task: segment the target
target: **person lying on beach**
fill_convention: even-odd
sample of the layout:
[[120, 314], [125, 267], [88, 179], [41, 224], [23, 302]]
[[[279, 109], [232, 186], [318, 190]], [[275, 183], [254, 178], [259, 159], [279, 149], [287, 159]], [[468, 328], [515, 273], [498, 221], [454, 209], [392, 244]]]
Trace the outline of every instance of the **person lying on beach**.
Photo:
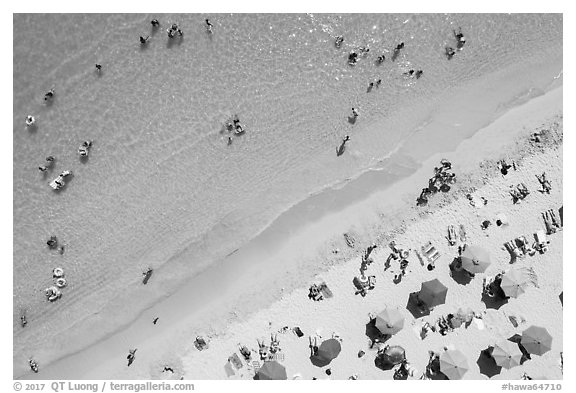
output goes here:
[[412, 77], [414, 75], [415, 71], [414, 69], [410, 69], [410, 70], [406, 72], [405, 71], [403, 75], [405, 76]]
[[264, 340], [257, 339], [258, 344], [259, 348], [259, 353], [261, 360], [265, 360], [268, 358], [269, 354], [269, 348], [266, 344], [265, 346]]
[[420, 70], [416, 71], [415, 75], [418, 80], [422, 75], [423, 73], [423, 70]]
[[156, 325], [158, 320], [159, 320], [159, 317], [156, 317], [155, 319], [154, 317], [153, 324]]
[[164, 367], [163, 372], [167, 372], [168, 371], [172, 373], [174, 373], [174, 371], [171, 367], [165, 366]]
[[148, 36], [145, 37], [141, 36], [139, 38], [141, 44], [143, 45], [147, 43], [150, 37]]
[[275, 353], [280, 350], [279, 345], [279, 341], [277, 337], [277, 334], [271, 334], [271, 338], [270, 351], [271, 353]]
[[135, 354], [137, 350], [138, 349], [130, 349], [127, 357], [128, 363], [128, 367], [132, 364], [135, 359]]
[[239, 351], [246, 361], [250, 361], [251, 359], [251, 351], [245, 346], [238, 344], [239, 350]]
[[459, 27], [459, 31], [457, 33], [454, 29], [453, 32], [457, 40], [457, 48], [458, 50], [462, 50], [463, 47], [466, 42], [466, 40], [461, 30], [461, 27]]

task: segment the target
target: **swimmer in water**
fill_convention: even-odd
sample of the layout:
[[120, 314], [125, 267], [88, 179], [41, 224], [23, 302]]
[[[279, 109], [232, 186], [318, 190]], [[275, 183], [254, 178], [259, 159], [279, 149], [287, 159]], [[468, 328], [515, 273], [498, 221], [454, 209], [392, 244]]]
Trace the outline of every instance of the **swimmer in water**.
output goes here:
[[457, 45], [457, 49], [461, 51], [466, 42], [466, 40], [461, 30], [461, 28], [460, 26], [458, 31], [457, 33], [454, 29], [453, 32], [458, 42]]

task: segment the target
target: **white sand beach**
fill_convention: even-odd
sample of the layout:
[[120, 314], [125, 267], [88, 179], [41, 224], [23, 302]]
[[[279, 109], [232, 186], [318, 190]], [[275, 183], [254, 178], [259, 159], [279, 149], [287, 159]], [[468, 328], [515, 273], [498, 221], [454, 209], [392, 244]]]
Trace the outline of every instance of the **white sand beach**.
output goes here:
[[[544, 227], [540, 212], [562, 206], [562, 115], [562, 88], [560, 79], [556, 88], [505, 111], [498, 119], [455, 146], [429, 157], [415, 173], [387, 188], [375, 190], [360, 200], [351, 186], [348, 191], [354, 201], [303, 226], [271, 227], [221, 264], [210, 268], [199, 280], [193, 280], [183, 288], [144, 312], [130, 325], [93, 345], [42, 367], [41, 373], [25, 378], [124, 379], [154, 378], [225, 379], [227, 358], [238, 350], [238, 343], [257, 349], [256, 338], [266, 338], [284, 326], [301, 328], [305, 335], [300, 339], [290, 332], [278, 335], [288, 378], [300, 373], [302, 379], [325, 378], [324, 368], [314, 367], [309, 359], [308, 335], [318, 334], [327, 339], [335, 332], [342, 338], [342, 352], [330, 365], [332, 379], [346, 379], [356, 373], [360, 379], [391, 379], [393, 371], [381, 371], [374, 364], [376, 349], [369, 349], [365, 328], [370, 312], [377, 313], [386, 307], [398, 308], [405, 318], [404, 328], [386, 343], [404, 346], [409, 363], [422, 373], [428, 360], [428, 350], [440, 351], [443, 346], [451, 345], [465, 353], [469, 368], [463, 379], [486, 379], [476, 363], [481, 350], [532, 325], [544, 326], [553, 337], [552, 349], [541, 357], [535, 356], [520, 366], [502, 372], [492, 378], [518, 379], [524, 372], [533, 377], [562, 378], [559, 363], [562, 350], [562, 306], [558, 297], [562, 289], [562, 231], [550, 236], [549, 252], [512, 263], [503, 243], [521, 235], [531, 238], [533, 233]], [[457, 247], [450, 247], [445, 238], [448, 225], [465, 225], [469, 243], [489, 250], [492, 262], [486, 273], [479, 274], [467, 285], [460, 284], [450, 277], [448, 265], [457, 255]], [[532, 287], [497, 310], [487, 308], [481, 300], [482, 277], [515, 267], [532, 267], [538, 278], [538, 288]], [[435, 308], [429, 316], [416, 319], [405, 308], [409, 293], [418, 291], [421, 282], [437, 278], [448, 288], [446, 303]], [[437, 317], [455, 311], [460, 307], [470, 307], [483, 318], [467, 328], [459, 328], [444, 336], [433, 332], [422, 341], [417, 332], [424, 321], [434, 322]], [[428, 206], [415, 208], [415, 199], [442, 158], [450, 159], [458, 181], [448, 193], [432, 196]], [[376, 277], [376, 287], [364, 297], [354, 294], [353, 277], [358, 276], [362, 249], [374, 242], [379, 245], [367, 273]], [[401, 248], [412, 249], [406, 275], [398, 285], [391, 281], [399, 271], [398, 262], [393, 261], [390, 269], [384, 271], [384, 262], [390, 252], [386, 244], [393, 238]], [[430, 240], [442, 255], [432, 272], [421, 265], [414, 252]], [[320, 275], [332, 291], [334, 297], [317, 302], [308, 299], [308, 288]], [[549, 129], [556, 139], [539, 147], [528, 142], [529, 135], [539, 129]], [[532, 193], [518, 204], [513, 204], [508, 191], [510, 186], [524, 182]], [[503, 177], [494, 164], [501, 158], [517, 161], [518, 169]], [[545, 170], [552, 183], [551, 194], [541, 194], [536, 176]], [[255, 373], [248, 363], [230, 378], [251, 379]], [[199, 352], [192, 343], [198, 334], [209, 339], [209, 348]], [[128, 348], [138, 348], [137, 358], [130, 368], [126, 367], [125, 358]], [[508, 215], [510, 225], [501, 228], [494, 225], [495, 217], [501, 213]], [[353, 233], [357, 241], [353, 249], [347, 246], [342, 236], [344, 232]], [[478, 202], [483, 196], [489, 203], [472, 206], [466, 196], [469, 192]], [[494, 223], [486, 231], [480, 225], [486, 218]], [[515, 328], [508, 319], [514, 315], [521, 323]], [[164, 366], [173, 367], [174, 374], [161, 373]], [[249, 286], [254, 275], [258, 277], [259, 287]], [[359, 349], [367, 352], [361, 359], [357, 355]], [[71, 340], [83, 341], [81, 334]]]

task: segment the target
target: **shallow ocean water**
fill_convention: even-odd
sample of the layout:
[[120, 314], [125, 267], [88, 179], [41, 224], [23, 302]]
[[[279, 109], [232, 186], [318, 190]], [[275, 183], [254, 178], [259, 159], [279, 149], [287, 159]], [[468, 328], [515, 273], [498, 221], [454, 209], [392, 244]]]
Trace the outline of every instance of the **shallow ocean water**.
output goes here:
[[[42, 352], [66, 352], [65, 342], [55, 336], [84, 318], [107, 308], [110, 302], [141, 287], [141, 271], [153, 266], [157, 271], [143, 295], [118, 314], [118, 321], [128, 322], [139, 310], [172, 291], [204, 267], [240, 247], [287, 208], [310, 195], [376, 165], [398, 147], [442, 105], [442, 96], [505, 67], [520, 64], [537, 64], [562, 54], [562, 15], [292, 15], [142, 15], [14, 15], [14, 320], [14, 361]], [[51, 271], [58, 265], [65, 269], [69, 284], [59, 302], [47, 303], [42, 291], [52, 283]], [[248, 131], [227, 146], [227, 133], [220, 132], [225, 119], [237, 113]], [[452, 29], [461, 26], [468, 42], [450, 62], [443, 55], [445, 45], [455, 46]], [[47, 183], [65, 168], [75, 172], [64, 191], [55, 194]], [[354, 67], [347, 65], [347, 53], [358, 46], [368, 46], [371, 52]], [[67, 246], [64, 255], [48, 251], [45, 241], [54, 233]], [[183, 40], [170, 43], [164, 30], [174, 21], [185, 31]], [[56, 157], [55, 169], [44, 178], [36, 169], [49, 154]], [[85, 139], [95, 140], [88, 160], [81, 163], [76, 150]], [[335, 148], [346, 133], [352, 138], [346, 153], [336, 159]], [[424, 70], [424, 76], [416, 81], [401, 74], [411, 68]], [[36, 116], [38, 128], [29, 132], [23, 121], [28, 114]], [[57, 93], [52, 105], [44, 105], [43, 94], [53, 86]], [[354, 126], [346, 120], [353, 106], [360, 108], [360, 117]], [[401, 41], [406, 44], [396, 62], [391, 62], [392, 49]], [[214, 35], [206, 35], [203, 21], [208, 16], [214, 25]], [[25, 309], [30, 326], [20, 329], [18, 315]], [[367, 94], [368, 82], [382, 78], [382, 86]], [[157, 17], [163, 25], [154, 33], [148, 21]], [[334, 47], [335, 35], [345, 36], [341, 50]], [[384, 52], [387, 61], [376, 67], [374, 58]], [[145, 48], [138, 42], [139, 35], [152, 36]], [[94, 63], [103, 64], [101, 76], [95, 72]], [[113, 326], [102, 321], [104, 330]]]

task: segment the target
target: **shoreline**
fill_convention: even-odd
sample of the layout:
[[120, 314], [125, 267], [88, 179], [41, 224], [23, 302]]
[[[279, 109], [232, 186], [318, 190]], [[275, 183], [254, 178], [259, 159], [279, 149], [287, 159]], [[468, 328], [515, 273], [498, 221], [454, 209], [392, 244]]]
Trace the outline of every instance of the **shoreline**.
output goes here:
[[[80, 217], [87, 212], [85, 208], [95, 202], [86, 196], [91, 194], [94, 185], [86, 184], [86, 179], [97, 177], [97, 172], [114, 169], [105, 165], [87, 165], [74, 182], [75, 186], [67, 191], [68, 195], [57, 204], [50, 202], [56, 218], [50, 225], [51, 230], [57, 231], [70, 240], [71, 246], [64, 259], [50, 259], [50, 264], [62, 264], [74, 277], [69, 286], [70, 296], [66, 296], [56, 305], [46, 305], [35, 289], [42, 290], [43, 285], [33, 289], [26, 285], [28, 292], [14, 303], [13, 321], [15, 342], [14, 361], [15, 368], [27, 357], [33, 355], [49, 363], [86, 347], [86, 336], [93, 340], [104, 339], [128, 327], [149, 309], [177, 291], [189, 281], [193, 283], [201, 282], [204, 276], [216, 282], [232, 279], [223, 267], [231, 261], [221, 262], [220, 258], [236, 249], [251, 249], [250, 245], [242, 245], [264, 227], [268, 227], [278, 220], [276, 207], [287, 201], [294, 201], [292, 187], [310, 190], [310, 185], [327, 181], [323, 176], [315, 176], [314, 172], [322, 173], [326, 167], [339, 174], [357, 176], [357, 165], [382, 165], [377, 159], [398, 140], [412, 135], [416, 137], [424, 129], [428, 135], [433, 124], [429, 122], [438, 105], [452, 108], [454, 104], [439, 104], [435, 95], [434, 102], [425, 102], [421, 99], [404, 106], [397, 113], [381, 122], [359, 124], [352, 135], [354, 142], [341, 159], [334, 160], [333, 148], [323, 150], [318, 155], [323, 158], [329, 156], [329, 165], [315, 163], [293, 170], [287, 178], [304, 180], [301, 185], [287, 180], [279, 187], [273, 187], [279, 199], [269, 198], [262, 193], [225, 216], [201, 235], [192, 236], [193, 228], [205, 228], [187, 224], [195, 219], [180, 219], [200, 213], [184, 206], [190, 201], [202, 207], [202, 202], [194, 201], [194, 195], [171, 202], [183, 202], [177, 208], [170, 210], [171, 215], [156, 214], [148, 216], [145, 209], [131, 209], [138, 219], [133, 225], [126, 225], [134, 215], [127, 215], [125, 210], [119, 208], [112, 220], [93, 220], [95, 237], [89, 237], [85, 226], [72, 219], [74, 227], [64, 220], [56, 212], [61, 209], [68, 211], [72, 217]], [[550, 51], [552, 57], [545, 60], [531, 60], [527, 62], [509, 63], [496, 71], [485, 74], [473, 72], [481, 80], [474, 80], [472, 74], [464, 68], [465, 62], [451, 63], [457, 73], [464, 73], [470, 77], [463, 84], [471, 91], [464, 91], [464, 87], [448, 89], [443, 96], [451, 97], [452, 92], [463, 101], [472, 102], [475, 95], [481, 96], [488, 87], [482, 84], [487, 78], [497, 89], [496, 97], [506, 103], [513, 95], [521, 93], [535, 84], [540, 88], [552, 77], [551, 68], [556, 76], [561, 58], [558, 48], [554, 47]], [[262, 260], [247, 269], [254, 275], [259, 276], [258, 268], [267, 268], [267, 255], [261, 256], [263, 251], [278, 251], [280, 244], [271, 250], [269, 246], [283, 243], [259, 241], [265, 245], [259, 252], [251, 255], [248, 251], [241, 260], [249, 256]], [[431, 74], [412, 88], [406, 102], [411, 103], [410, 95], [425, 93], [427, 88], [441, 80]], [[21, 238], [29, 239], [30, 247], [38, 257], [44, 258], [44, 254], [39, 252], [41, 244], [33, 243], [32, 239], [44, 238], [44, 233], [37, 233], [40, 226], [32, 225], [34, 230]], [[253, 151], [248, 137], [231, 158], [235, 159], [249, 157], [262, 150]], [[146, 161], [142, 170], [137, 171], [136, 175], [145, 177], [145, 181], [157, 180], [160, 172]], [[19, 331], [18, 308], [30, 306], [30, 323], [25, 331]], [[414, 159], [417, 164], [431, 151], [451, 147], [443, 141], [438, 141], [430, 150], [427, 143], [419, 141], [419, 149], [428, 150]], [[155, 276], [145, 288], [137, 278], [141, 269], [145, 270], [149, 265], [155, 269]], [[486, 115], [486, 109], [482, 114], [470, 113], [479, 123], [468, 121], [467, 132], [475, 132], [486, 119], [479, 119]], [[289, 228], [280, 240], [306, 229], [298, 220], [293, 218]], [[120, 203], [128, 208], [137, 196], [136, 188], [132, 188], [128, 195], [121, 191]], [[455, 143], [461, 140], [460, 128], [453, 128], [444, 137]], [[356, 194], [359, 200], [374, 190], [369, 183], [360, 187]], [[224, 296], [220, 288], [203, 287], [208, 292], [212, 292], [211, 296], [197, 296], [201, 299]], [[91, 260], [89, 269], [79, 269], [74, 263], [85, 258]], [[369, 103], [365, 92], [361, 88], [353, 99]], [[102, 264], [113, 277], [110, 284], [101, 274]], [[337, 133], [346, 132], [351, 127], [342, 119], [343, 125], [338, 126]], [[220, 267], [205, 270], [213, 260], [219, 261]], [[348, 195], [342, 198], [340, 207], [344, 208], [350, 201]], [[257, 202], [262, 197], [268, 209], [262, 211]], [[398, 64], [389, 71], [394, 75], [405, 65]], [[285, 266], [294, 269], [293, 262], [283, 257]], [[112, 178], [113, 187], [120, 187], [119, 178]], [[440, 114], [441, 127], [433, 132], [446, 131]], [[116, 211], [116, 200], [113, 205], [108, 204], [108, 211]], [[400, 85], [408, 84], [400, 77], [394, 80]], [[337, 104], [343, 108], [349, 104], [347, 99]], [[418, 122], [417, 129], [402, 126]], [[280, 274], [286, 273], [284, 267], [277, 262]], [[141, 177], [134, 177], [133, 181], [141, 186]], [[250, 275], [244, 274], [250, 285], [260, 285], [250, 281]], [[333, 192], [330, 188], [323, 198], [328, 199]], [[310, 212], [304, 212], [305, 221], [309, 221]], [[384, 171], [379, 171], [376, 175], [390, 176]], [[242, 168], [252, 160], [240, 162]], [[158, 244], [153, 243], [157, 237], [163, 241]], [[315, 200], [315, 196], [305, 195], [306, 198]], [[152, 172], [154, 176], [147, 176], [147, 169]], [[170, 137], [165, 148], [170, 149]], [[20, 249], [13, 257], [24, 253]], [[35, 276], [31, 282], [40, 282]], [[85, 196], [78, 196], [82, 189]], [[393, 160], [400, 159], [397, 153]], [[199, 299], [195, 305], [201, 307]], [[110, 236], [107, 226], [114, 235]], [[30, 304], [28, 295], [33, 296]], [[419, 107], [415, 114], [413, 107]], [[210, 169], [216, 166], [206, 164]], [[291, 247], [299, 247], [294, 242]], [[245, 174], [251, 171], [242, 169]], [[130, 144], [136, 140], [130, 138]], [[125, 252], [126, 247], [132, 250]], [[366, 180], [368, 175], [361, 178]]]
[[[347, 215], [351, 218], [355, 216], [354, 211], [355, 205], [375, 205], [375, 200], [382, 197], [382, 193], [386, 194], [386, 190], [377, 191], [368, 197], [358, 202], [354, 203], [346, 209], [338, 212], [340, 219], [338, 220], [333, 217], [323, 217], [322, 223], [314, 223], [307, 225], [308, 228], [300, 229], [296, 234], [291, 232], [288, 224], [288, 229], [283, 232], [280, 229], [277, 236], [285, 241], [282, 246], [278, 246], [274, 236], [267, 236], [266, 230], [259, 235], [253, 245], [242, 249], [228, 258], [227, 264], [223, 263], [209, 269], [210, 273], [207, 280], [206, 273], [201, 280], [195, 279], [188, 287], [197, 286], [194, 290], [186, 289], [179, 291], [175, 294], [164, 300], [160, 303], [145, 311], [138, 317], [137, 321], [121, 332], [106, 338], [76, 354], [60, 360], [51, 365], [46, 367], [47, 374], [59, 364], [67, 368], [66, 364], [70, 365], [76, 360], [83, 358], [94, 366], [84, 372], [80, 372], [77, 368], [73, 367], [75, 378], [82, 374], [82, 378], [88, 378], [106, 375], [116, 362], [110, 362], [113, 364], [105, 365], [100, 371], [97, 364], [107, 352], [105, 349], [117, 348], [118, 344], [123, 342], [121, 336], [128, 337], [134, 337], [138, 341], [138, 336], [143, 341], [147, 335], [152, 334], [158, 336], [167, 331], [176, 331], [182, 332], [193, 330], [194, 323], [189, 323], [194, 321], [200, 315], [213, 313], [213, 310], [209, 309], [209, 305], [222, 301], [227, 298], [236, 298], [233, 291], [243, 284], [239, 285], [237, 281], [248, 280], [252, 276], [262, 274], [260, 269], [267, 268], [272, 271], [287, 273], [282, 270], [282, 262], [295, 257], [294, 252], [291, 253], [286, 251], [293, 251], [294, 246], [306, 243], [307, 238], [318, 237], [317, 234], [328, 227], [332, 230], [332, 235], [324, 234], [323, 240], [318, 240], [302, 248], [299, 253], [296, 253], [296, 257], [317, 252], [318, 243], [323, 243], [337, 233], [343, 233], [342, 229], [347, 230], [345, 227], [350, 225], [347, 220], [341, 219]], [[521, 109], [527, 106], [535, 109], [529, 111], [531, 120], [536, 122], [535, 118], [543, 116], [541, 112], [546, 110], [538, 107], [541, 101], [552, 100], [560, 100], [560, 109], [561, 111], [562, 88], [561, 87], [551, 91], [545, 95], [538, 97], [519, 107], [513, 108], [485, 129], [480, 130], [471, 138], [463, 141], [460, 145], [458, 151], [462, 145], [470, 144], [474, 141], [480, 138], [481, 134], [488, 132], [486, 129], [492, 129], [493, 133], [498, 134], [493, 130], [501, 122], [514, 117], [515, 112], [522, 112]], [[157, 327], [153, 328], [146, 328], [146, 322], [158, 310], [162, 310], [162, 303], [186, 304], [186, 309], [195, 314], [182, 317], [175, 310], [166, 313], [160, 316], [160, 322], [163, 325], [174, 324], [177, 326], [168, 327], [163, 331]], [[422, 184], [422, 180], [429, 177], [430, 168], [424, 165], [407, 179], [402, 179], [398, 184], [394, 184], [395, 190], [411, 190], [411, 194], [419, 191], [418, 185]], [[249, 250], [252, 246], [254, 250], [260, 250], [260, 253], [267, 252], [273, 252], [284, 257], [274, 261], [276, 268], [270, 268], [271, 257], [264, 258], [262, 254], [250, 254]], [[222, 285], [227, 289], [219, 290], [218, 299], [212, 298], [213, 292], [213, 286], [215, 282], [220, 283], [226, 281], [233, 281], [237, 283], [230, 285]], [[257, 263], [253, 263], [251, 267], [242, 267], [238, 261], [251, 259], [258, 257], [262, 257], [261, 261]], [[281, 297], [282, 291], [277, 288], [271, 294], [270, 298], [262, 303], [268, 304]], [[305, 275], [309, 278], [326, 267], [326, 265], [309, 267], [310, 271]], [[504, 134], [500, 139], [513, 140], [515, 136], [522, 131], [516, 129], [514, 133]], [[297, 287], [302, 286], [302, 281], [298, 284], [298, 278], [292, 278], [292, 286]], [[344, 228], [335, 226], [334, 224], [345, 220], [347, 223]], [[403, 199], [406, 193], [398, 192], [399, 202], [405, 202]], [[340, 188], [344, 189], [349, 185], [354, 184], [352, 180]], [[485, 154], [490, 150], [490, 146], [484, 144]], [[207, 334], [206, 331], [202, 332], [201, 329], [197, 329], [197, 334]], [[212, 328], [212, 334], [217, 335], [219, 330]], [[369, 215], [373, 221], [374, 212], [372, 208]], [[524, 116], [520, 115], [515, 115], [520, 117], [522, 121], [526, 120]], [[425, 162], [434, 162], [433, 156]], [[470, 162], [468, 166], [473, 167], [475, 163]], [[464, 164], [458, 169], [465, 169], [466, 165]], [[362, 221], [357, 216], [355, 222]], [[281, 217], [274, 222], [282, 222]], [[194, 299], [194, 303], [189, 301], [190, 297]], [[93, 353], [88, 356], [82, 352]], [[346, 258], [343, 252], [340, 258]], [[237, 317], [233, 316], [228, 318], [233, 320]], [[283, 239], [288, 234], [289, 240]], [[270, 244], [275, 244], [275, 247], [269, 247]], [[335, 262], [325, 261], [327, 263], [332, 264]], [[243, 316], [242, 311], [236, 311]], [[334, 216], [333, 212], [327, 216]], [[264, 304], [260, 304], [255, 311]], [[221, 310], [220, 314], [227, 314]], [[125, 345], [131, 346], [127, 341]], [[417, 184], [415, 191], [413, 186]], [[267, 229], [273, 228], [274, 224]], [[437, 153], [443, 156], [444, 153]], [[121, 356], [119, 361], [123, 361]], [[231, 261], [237, 261], [233, 264]], [[99, 350], [95, 347], [101, 347]], [[170, 340], [175, 342], [175, 339]], [[513, 123], [510, 119], [509, 122]]]

